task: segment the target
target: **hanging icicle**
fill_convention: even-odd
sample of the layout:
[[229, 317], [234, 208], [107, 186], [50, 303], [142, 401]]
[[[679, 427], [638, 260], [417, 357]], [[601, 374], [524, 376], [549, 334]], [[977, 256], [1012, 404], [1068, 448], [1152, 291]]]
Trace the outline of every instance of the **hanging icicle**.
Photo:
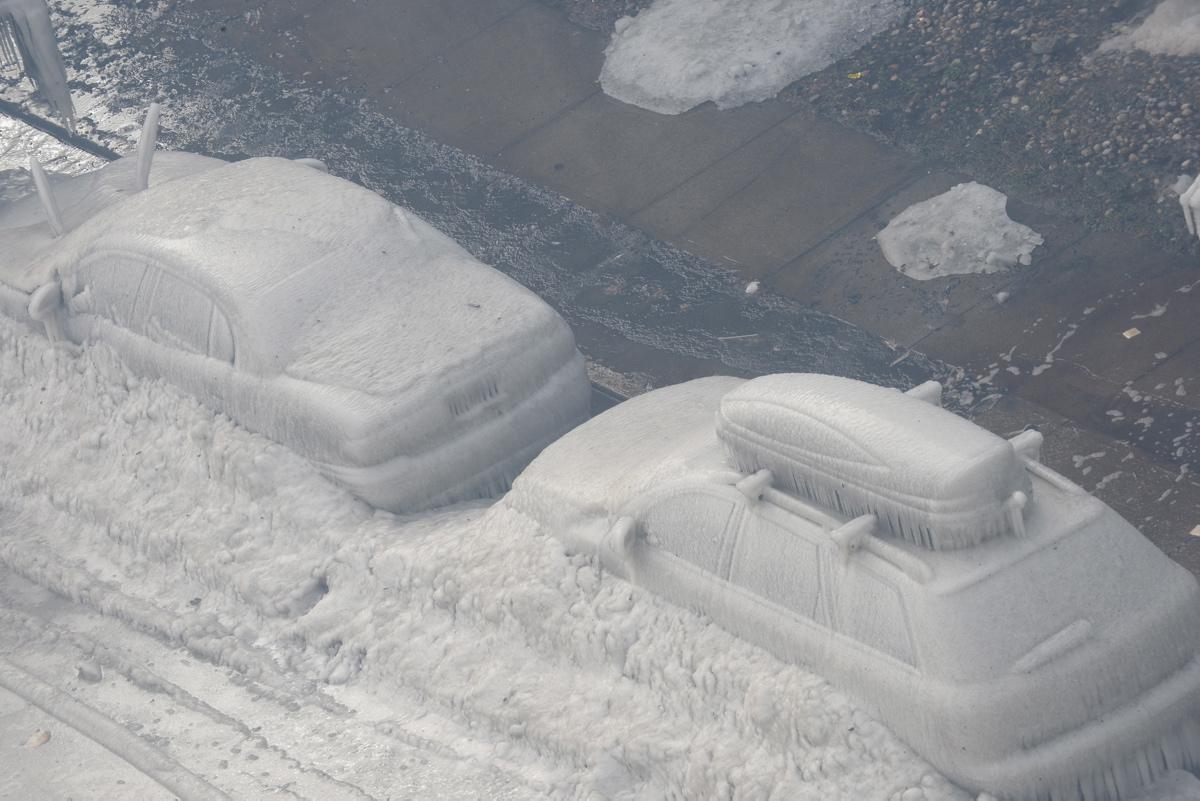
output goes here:
[[48, 8], [44, 0], [0, 0], [0, 74], [15, 76], [23, 74], [33, 82], [38, 92], [50, 106], [53, 114], [63, 120], [69, 127], [73, 127], [75, 112], [68, 87], [65, 66], [55, 38]]

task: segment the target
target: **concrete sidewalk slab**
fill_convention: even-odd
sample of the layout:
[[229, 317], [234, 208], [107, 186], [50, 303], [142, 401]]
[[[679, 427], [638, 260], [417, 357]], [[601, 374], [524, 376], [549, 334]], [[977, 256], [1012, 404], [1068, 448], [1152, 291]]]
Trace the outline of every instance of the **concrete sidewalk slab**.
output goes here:
[[1180, 293], [1177, 289], [1196, 279], [1195, 271], [1180, 263], [1176, 268], [1133, 285], [1128, 292], [1116, 294], [1080, 323], [1075, 335], [1062, 348], [1061, 357], [1077, 362], [1116, 383], [1134, 381], [1152, 371], [1163, 359], [1200, 339], [1200, 292]]
[[1154, 368], [1133, 382], [1133, 387], [1141, 392], [1154, 395], [1192, 409], [1200, 409], [1200, 341], [1196, 341], [1169, 355], [1167, 359], [1157, 361]]
[[838, 231], [911, 179], [921, 167], [915, 159], [827, 121], [796, 115], [781, 124], [793, 134], [786, 147], [759, 160], [738, 176], [698, 176], [679, 190], [685, 199], [695, 192], [704, 192], [718, 201], [706, 213], [695, 220], [677, 237], [681, 246], [716, 263], [736, 265], [746, 278], [760, 278], [771, 274]]
[[912, 204], [943, 192], [962, 180], [960, 176], [942, 172], [925, 173], [861, 215], [839, 233], [785, 265], [767, 280], [774, 289], [790, 297], [803, 298], [816, 308], [872, 330], [906, 348], [943, 325], [964, 308], [990, 297], [1001, 282], [996, 276], [974, 276], [918, 281], [903, 276], [886, 261], [875, 237], [891, 218]]
[[[952, 276], [924, 281], [907, 278], [885, 260], [876, 238], [893, 218], [915, 203], [925, 201], [968, 179], [961, 175], [931, 170], [868, 210], [838, 234], [783, 267], [769, 279], [773, 287], [790, 297], [805, 298], [822, 310], [868, 328], [907, 347], [979, 304], [995, 304], [995, 294], [1021, 280], [1026, 270], [1018, 269], [983, 275]], [[1084, 231], [1064, 220], [1053, 217], [1014, 200], [1009, 205], [1010, 216], [1042, 233], [1045, 242], [1034, 253], [1035, 263], [1048, 261], [1084, 236]]]
[[750, 105], [743, 114], [731, 115], [708, 104], [678, 116], [665, 116], [617, 101], [599, 92], [496, 156], [497, 165], [556, 189], [596, 210], [628, 218], [673, 189], [792, 115], [794, 111], [782, 103], [772, 102]]
[[[442, 0], [438, 3], [333, 3], [316, 0], [305, 0], [301, 3], [277, 4], [285, 8], [293, 6], [292, 27], [283, 29], [295, 32], [296, 23], [304, 28], [304, 34], [312, 46], [309, 54], [335, 75], [353, 75], [374, 90], [395, 86], [435, 60], [442, 53], [455, 49], [519, 8], [527, 0]], [[270, 10], [275, 4], [266, 4], [267, 14], [276, 13]]]
[[[1047, 260], [1037, 261], [1004, 288], [1010, 293], [1004, 304], [979, 304], [916, 343], [917, 348], [938, 358], [976, 369], [985, 367], [1002, 354], [1025, 372], [1079, 352], [1071, 341], [1089, 321], [1089, 317], [1099, 313], [1120, 298], [1135, 294], [1141, 284], [1157, 275], [1181, 268], [1178, 261], [1164, 254], [1145, 252], [1135, 243], [1113, 234], [1090, 234]], [[1129, 357], [1128, 340], [1114, 341], [1103, 358], [1106, 362]], [[1147, 363], [1140, 355], [1130, 363], [1145, 369]], [[1098, 363], [1098, 373], [1109, 374], [1108, 363]], [[1109, 319], [1100, 331], [1108, 334], [1113, 322]], [[1128, 325], [1111, 332], [1118, 336]]]
[[400, 104], [404, 118], [451, 144], [484, 155], [495, 155], [573, 106], [599, 91], [597, 79], [603, 59], [601, 35], [572, 26], [561, 14], [538, 3], [529, 3], [463, 43], [440, 53], [438, 57], [389, 93], [389, 104]]

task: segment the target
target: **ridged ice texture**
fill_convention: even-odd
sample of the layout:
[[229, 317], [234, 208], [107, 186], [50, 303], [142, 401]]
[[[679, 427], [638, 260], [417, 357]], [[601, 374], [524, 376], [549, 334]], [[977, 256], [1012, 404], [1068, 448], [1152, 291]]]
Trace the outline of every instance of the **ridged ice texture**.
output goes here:
[[75, 112], [67, 84], [67, 77], [62, 57], [56, 42], [47, 6], [43, 0], [0, 0], [0, 75], [17, 67], [22, 68], [56, 115], [68, 121], [73, 121]]
[[800, 495], [850, 516], [873, 513], [891, 534], [935, 550], [970, 546], [1001, 534], [1015, 534], [1010, 500], [1015, 492], [1031, 493], [1029, 477], [1010, 443], [942, 408], [887, 388], [835, 376], [811, 374], [777, 374], [751, 380], [722, 398], [717, 416], [717, 433], [739, 470], [749, 473], [765, 468], [773, 471], [776, 481]]

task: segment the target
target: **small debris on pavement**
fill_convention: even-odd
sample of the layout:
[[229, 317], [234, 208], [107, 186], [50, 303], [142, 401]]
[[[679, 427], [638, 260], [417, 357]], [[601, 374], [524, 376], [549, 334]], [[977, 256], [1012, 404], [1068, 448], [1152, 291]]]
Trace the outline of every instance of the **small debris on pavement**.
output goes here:
[[77, 674], [80, 679], [92, 683], [97, 683], [101, 681], [103, 677], [103, 672], [101, 666], [98, 662], [89, 661], [81, 663], [77, 667]]
[[1002, 304], [1006, 302], [1010, 296], [1010, 293], [1006, 291], [1001, 291], [994, 294], [994, 299], [997, 304]]
[[1190, 532], [1191, 536], [1200, 537], [1200, 525], [1196, 525]]
[[1131, 339], [1137, 336], [1141, 333], [1139, 329], [1135, 327], [1123, 331], [1122, 334], [1126, 339]]
[[36, 748], [43, 745], [51, 739], [51, 735], [49, 731], [43, 730], [39, 730], [30, 735], [25, 744], [25, 746], [29, 748]]
[[749, 282], [745, 288], [745, 294], [750, 295], [757, 294], [760, 288], [760, 282], [756, 280]]

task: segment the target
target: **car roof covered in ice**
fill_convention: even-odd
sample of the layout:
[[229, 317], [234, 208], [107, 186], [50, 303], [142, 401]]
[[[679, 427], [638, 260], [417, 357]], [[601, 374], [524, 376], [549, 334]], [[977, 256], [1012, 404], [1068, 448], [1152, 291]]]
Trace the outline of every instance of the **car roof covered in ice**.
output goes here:
[[533, 293], [478, 260], [426, 222], [361, 186], [286, 159], [254, 158], [179, 177], [113, 203], [58, 240], [39, 257], [44, 272], [62, 274], [66, 291], [73, 266], [104, 252], [152, 263], [203, 290], [233, 324], [241, 366], [266, 375], [284, 372], [298, 379], [380, 395], [394, 394], [423, 379], [434, 379], [527, 337], [574, 342], [564, 322]]

